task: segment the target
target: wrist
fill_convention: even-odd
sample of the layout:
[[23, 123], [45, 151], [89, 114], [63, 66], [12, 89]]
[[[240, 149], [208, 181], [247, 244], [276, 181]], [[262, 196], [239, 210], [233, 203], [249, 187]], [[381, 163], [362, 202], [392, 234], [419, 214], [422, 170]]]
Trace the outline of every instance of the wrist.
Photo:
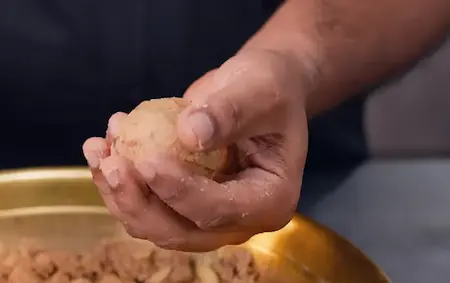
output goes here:
[[291, 0], [284, 2], [274, 14], [258, 32], [243, 46], [242, 50], [255, 49], [270, 50], [281, 54], [289, 61], [293, 71], [297, 73], [291, 80], [298, 81], [303, 81], [303, 86], [296, 84], [300, 88], [296, 93], [305, 97], [305, 105], [309, 105], [319, 87], [323, 82], [327, 69], [328, 54], [326, 54], [326, 43], [323, 39], [324, 15], [322, 4], [315, 0]]
[[276, 44], [271, 44], [271, 41], [266, 41], [255, 42], [249, 41], [238, 53], [238, 54], [250, 52], [262, 52], [278, 58], [278, 61], [281, 61], [284, 68], [282, 76], [290, 79], [291, 84], [296, 86], [293, 92], [293, 95], [300, 95], [305, 102], [314, 91], [320, 80], [321, 66], [323, 55], [322, 49], [315, 41], [301, 38], [296, 39], [292, 36], [286, 35], [289, 39], [284, 41], [280, 39], [276, 41]]

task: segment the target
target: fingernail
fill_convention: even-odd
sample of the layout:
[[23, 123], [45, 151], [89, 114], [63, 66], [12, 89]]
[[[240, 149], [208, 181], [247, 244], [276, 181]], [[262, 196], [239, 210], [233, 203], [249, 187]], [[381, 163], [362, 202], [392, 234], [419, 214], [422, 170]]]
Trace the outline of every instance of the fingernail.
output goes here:
[[119, 174], [118, 170], [113, 170], [109, 172], [108, 172], [106, 176], [105, 177], [108, 183], [112, 188], [116, 188], [119, 184]]
[[98, 155], [95, 152], [91, 151], [88, 151], [84, 153], [85, 157], [90, 168], [95, 169], [99, 168], [100, 162]]
[[202, 148], [204, 144], [209, 142], [212, 138], [214, 133], [214, 125], [210, 117], [204, 112], [199, 111], [193, 113], [187, 118], [187, 122], [193, 133], [196, 137], [198, 144], [199, 148]]

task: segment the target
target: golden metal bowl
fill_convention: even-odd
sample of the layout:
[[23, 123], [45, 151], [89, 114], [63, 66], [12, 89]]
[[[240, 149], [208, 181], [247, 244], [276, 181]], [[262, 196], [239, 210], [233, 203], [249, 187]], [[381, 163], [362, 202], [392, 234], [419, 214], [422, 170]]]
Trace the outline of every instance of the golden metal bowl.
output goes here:
[[[8, 245], [17, 244], [19, 239], [28, 238], [39, 240], [49, 247], [71, 249], [88, 249], [100, 239], [126, 235], [121, 227], [107, 212], [91, 180], [90, 172], [84, 168], [43, 168], [0, 172], [0, 240]], [[278, 232], [261, 234], [243, 244], [254, 252], [259, 265], [263, 271], [263, 282], [310, 283], [384, 283], [390, 282], [384, 273], [358, 249], [335, 233], [302, 216], [296, 216], [287, 226]]]

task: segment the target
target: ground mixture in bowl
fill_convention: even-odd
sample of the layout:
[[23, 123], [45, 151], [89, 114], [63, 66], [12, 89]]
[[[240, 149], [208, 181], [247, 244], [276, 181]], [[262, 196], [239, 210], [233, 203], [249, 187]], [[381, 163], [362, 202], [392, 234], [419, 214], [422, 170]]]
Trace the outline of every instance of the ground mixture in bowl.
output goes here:
[[2, 248], [0, 266], [0, 283], [123, 283], [252, 283], [259, 282], [260, 275], [252, 255], [248, 250], [238, 247], [226, 247], [213, 252], [202, 254], [194, 254], [163, 250], [151, 245], [147, 245], [127, 240], [107, 240], [100, 243], [98, 247], [88, 252], [78, 252], [54, 249], [41, 248], [36, 244], [26, 244], [11, 248]]

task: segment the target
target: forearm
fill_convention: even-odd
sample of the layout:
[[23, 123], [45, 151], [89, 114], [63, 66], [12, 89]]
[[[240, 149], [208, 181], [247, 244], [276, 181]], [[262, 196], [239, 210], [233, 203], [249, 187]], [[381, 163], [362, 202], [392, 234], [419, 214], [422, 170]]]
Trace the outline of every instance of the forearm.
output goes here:
[[261, 48], [275, 50], [291, 54], [293, 59], [303, 64], [313, 77], [314, 88], [307, 98], [307, 111], [310, 116], [332, 107], [371, 84], [378, 82], [384, 78], [401, 70], [410, 63], [418, 59], [444, 36], [450, 27], [450, 0], [379, 0], [375, 1], [361, 0], [287, 0], [261, 30], [247, 42], [243, 49]]

